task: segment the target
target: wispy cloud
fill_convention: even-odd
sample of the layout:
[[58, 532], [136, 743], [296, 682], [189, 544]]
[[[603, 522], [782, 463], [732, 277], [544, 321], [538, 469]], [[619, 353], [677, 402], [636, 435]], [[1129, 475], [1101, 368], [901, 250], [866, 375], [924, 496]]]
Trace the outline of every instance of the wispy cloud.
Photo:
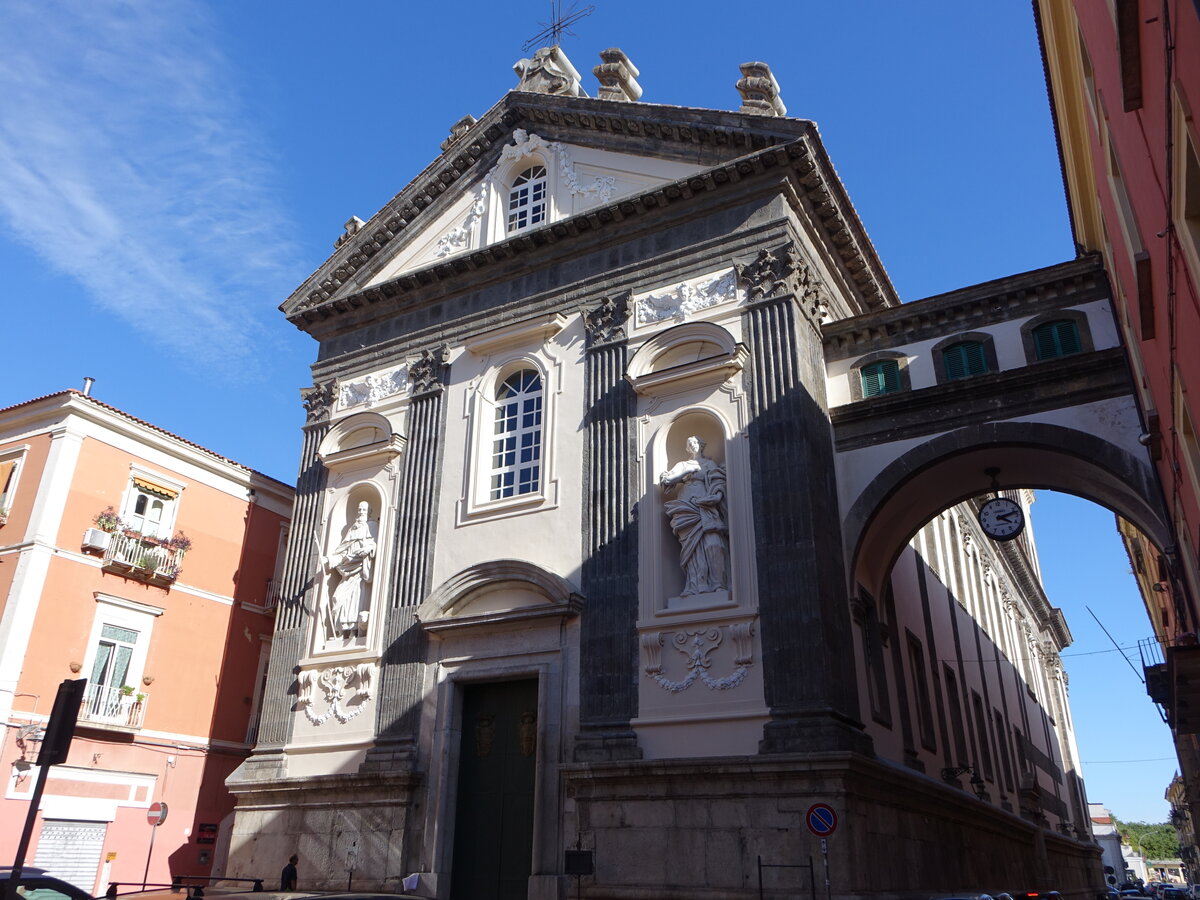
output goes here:
[[284, 295], [296, 273], [288, 246], [278, 237], [279, 214], [271, 189], [274, 163], [241, 106], [230, 63], [222, 54], [207, 12], [198, 0], [156, 0], [149, 2], [5, 0], [0, 9], [0, 226], [54, 267], [77, 279], [101, 307], [199, 365], [246, 370], [251, 364], [276, 300]]

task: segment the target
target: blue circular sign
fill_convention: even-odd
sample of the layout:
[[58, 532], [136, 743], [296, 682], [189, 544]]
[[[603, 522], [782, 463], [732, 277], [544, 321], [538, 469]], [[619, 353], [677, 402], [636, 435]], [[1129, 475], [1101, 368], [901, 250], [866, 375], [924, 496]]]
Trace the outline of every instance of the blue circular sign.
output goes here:
[[811, 806], [806, 814], [805, 820], [808, 828], [815, 835], [819, 837], [827, 837], [833, 834], [837, 827], [838, 817], [832, 807], [824, 803], [816, 803]]

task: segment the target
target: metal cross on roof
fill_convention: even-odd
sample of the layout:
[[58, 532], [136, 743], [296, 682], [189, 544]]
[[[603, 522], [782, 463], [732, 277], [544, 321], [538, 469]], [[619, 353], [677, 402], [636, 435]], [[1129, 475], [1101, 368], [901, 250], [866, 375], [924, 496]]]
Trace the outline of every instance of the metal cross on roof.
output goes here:
[[560, 42], [563, 35], [574, 35], [568, 28], [594, 11], [594, 6], [590, 4], [582, 9], [577, 10], [573, 2], [564, 14], [562, 0], [551, 0], [551, 19], [549, 23], [539, 22], [543, 29], [524, 43], [522, 48], [526, 53], [531, 49], [545, 45], [557, 46]]

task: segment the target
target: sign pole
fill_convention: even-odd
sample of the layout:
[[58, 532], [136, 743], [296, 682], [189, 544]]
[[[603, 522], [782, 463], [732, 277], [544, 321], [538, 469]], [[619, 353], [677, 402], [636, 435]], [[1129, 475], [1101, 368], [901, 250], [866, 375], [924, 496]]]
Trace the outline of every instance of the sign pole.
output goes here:
[[0, 884], [0, 900], [16, 896], [16, 889], [20, 879], [50, 767], [65, 762], [67, 758], [77, 719], [79, 709], [87, 683], [86, 679], [64, 680], [59, 686], [45, 732], [42, 737], [41, 746], [36, 764], [39, 769], [26, 818], [9, 878]]
[[147, 820], [152, 829], [142, 887], [145, 891], [148, 880], [148, 876], [157, 829], [166, 820], [168, 809], [166, 801], [152, 803], [147, 812]]
[[819, 841], [823, 858], [825, 877], [826, 896], [827, 900], [831, 900], [831, 884], [829, 874], [828, 851], [828, 846], [827, 839], [823, 838]]

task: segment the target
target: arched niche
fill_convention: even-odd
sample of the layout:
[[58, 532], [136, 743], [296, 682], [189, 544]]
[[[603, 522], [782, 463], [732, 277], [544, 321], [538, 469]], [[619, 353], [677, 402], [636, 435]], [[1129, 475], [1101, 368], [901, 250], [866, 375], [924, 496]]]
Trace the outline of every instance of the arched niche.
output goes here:
[[332, 427], [323, 439], [318, 449], [318, 455], [324, 465], [331, 471], [374, 467], [381, 468], [389, 463], [403, 451], [406, 441], [404, 437], [393, 432], [390, 421], [380, 414], [372, 412], [362, 412], [341, 420]]
[[874, 596], [880, 596], [893, 565], [907, 543], [924, 524], [947, 507], [991, 491], [991, 480], [984, 470], [998, 467], [1001, 487], [1043, 489], [1074, 494], [1112, 509], [1137, 527], [1161, 549], [1170, 545], [1168, 523], [1158, 500], [1158, 487], [1149, 464], [1103, 438], [1064, 426], [1027, 422], [1023, 423], [988, 423], [957, 429], [912, 448], [879, 471], [853, 501], [844, 521], [845, 546], [850, 550], [851, 590], [856, 582]]
[[514, 559], [500, 559], [477, 564], [454, 575], [432, 592], [417, 610], [416, 618], [426, 630], [435, 632], [467, 625], [484, 625], [516, 620], [577, 616], [582, 609], [583, 599], [566, 579], [533, 563]]
[[[718, 467], [723, 475], [724, 508], [722, 512], [727, 528], [731, 525], [731, 505], [728, 458], [729, 426], [714, 410], [692, 406], [680, 412], [654, 437], [648, 457], [647, 482], [650, 488], [648, 502], [649, 521], [642, 519], [651, 539], [647, 556], [650, 591], [650, 612], [677, 611], [734, 606], [732, 585], [733, 573], [733, 533], [726, 536], [728, 572], [724, 589], [685, 593], [687, 575], [681, 558], [682, 543], [673, 530], [667, 504], [679, 491], [678, 486], [664, 491], [662, 477], [689, 458], [689, 439], [696, 437], [703, 442], [702, 455]], [[733, 525], [731, 531], [736, 533], [738, 526]]]
[[370, 645], [383, 604], [382, 595], [386, 588], [382, 563], [385, 555], [384, 543], [381, 537], [389, 516], [385, 498], [378, 485], [371, 481], [362, 481], [335, 492], [328, 509], [321, 550], [320, 589], [318, 593], [318, 609], [313, 636], [313, 653], [362, 648]]
[[668, 329], [656, 335], [640, 347], [629, 362], [626, 376], [638, 394], [655, 396], [697, 386], [722, 384], [744, 367], [749, 352], [726, 329], [710, 322], [689, 322]]

